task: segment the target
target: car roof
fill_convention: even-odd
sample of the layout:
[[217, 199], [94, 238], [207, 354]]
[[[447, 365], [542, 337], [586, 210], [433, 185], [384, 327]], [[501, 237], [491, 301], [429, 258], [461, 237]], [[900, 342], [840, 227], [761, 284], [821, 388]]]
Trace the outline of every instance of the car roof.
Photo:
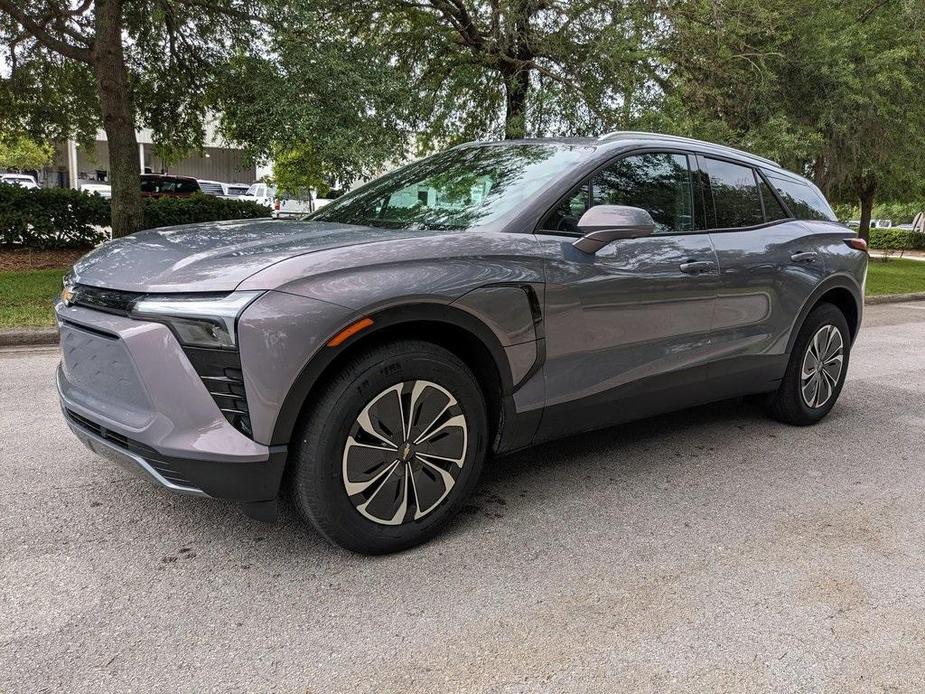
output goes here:
[[732, 147], [697, 139], [667, 134], [638, 131], [613, 131], [594, 137], [567, 137], [529, 138], [491, 142], [472, 142], [460, 146], [483, 145], [501, 145], [506, 143], [579, 145], [598, 150], [608, 150], [621, 148], [630, 145], [653, 146], [676, 146], [701, 152], [705, 154], [712, 154], [734, 158], [763, 169], [770, 173], [813, 186], [809, 180], [799, 174], [785, 169], [777, 162], [765, 157]]

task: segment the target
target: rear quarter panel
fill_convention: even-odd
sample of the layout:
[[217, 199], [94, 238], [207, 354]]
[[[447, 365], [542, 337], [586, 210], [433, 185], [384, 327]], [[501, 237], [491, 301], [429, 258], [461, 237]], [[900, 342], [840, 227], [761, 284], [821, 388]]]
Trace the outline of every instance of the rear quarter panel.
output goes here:
[[[798, 318], [823, 284], [838, 272], [844, 275], [844, 283], [860, 289], [856, 267], [844, 267], [847, 259], [840, 249], [851, 252], [842, 240], [853, 234], [839, 225], [790, 221], [760, 229], [717, 233], [712, 235], [722, 274], [722, 279], [714, 323], [714, 335], [718, 356], [783, 355], [787, 353], [792, 330], [799, 328]], [[818, 254], [814, 262], [796, 262], [791, 258], [794, 254], [813, 251]]]

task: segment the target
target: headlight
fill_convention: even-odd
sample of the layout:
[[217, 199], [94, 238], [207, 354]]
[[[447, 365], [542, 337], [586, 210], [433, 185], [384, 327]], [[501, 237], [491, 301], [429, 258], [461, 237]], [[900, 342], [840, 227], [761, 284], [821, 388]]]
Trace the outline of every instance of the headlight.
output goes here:
[[245, 307], [263, 293], [259, 291], [242, 291], [224, 295], [146, 295], [136, 300], [132, 306], [130, 316], [134, 318], [160, 322], [169, 326], [183, 346], [219, 349], [236, 349], [236, 320]]

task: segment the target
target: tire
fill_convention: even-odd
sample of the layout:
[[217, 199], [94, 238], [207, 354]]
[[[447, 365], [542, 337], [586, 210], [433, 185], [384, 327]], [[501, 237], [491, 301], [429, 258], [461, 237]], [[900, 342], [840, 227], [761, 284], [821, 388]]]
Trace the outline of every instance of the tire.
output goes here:
[[[850, 355], [850, 332], [844, 314], [834, 304], [822, 303], [815, 307], [806, 318], [795, 341], [785, 374], [777, 391], [770, 396], [767, 406], [768, 414], [773, 418], [792, 425], [805, 426], [815, 424], [827, 415], [836, 402], [844, 384]], [[813, 368], [818, 362], [814, 355], [820, 351], [828, 367], [824, 369]], [[834, 366], [841, 363], [836, 375]], [[840, 340], [840, 353], [835, 349]], [[817, 374], [804, 379], [805, 374]], [[817, 383], [814, 390], [813, 379]], [[804, 365], [809, 368], [804, 372]]]
[[383, 554], [408, 548], [432, 538], [455, 515], [474, 489], [483, 467], [488, 437], [487, 413], [483, 394], [472, 371], [454, 354], [430, 342], [406, 340], [381, 345], [350, 360], [330, 382], [305, 414], [297, 433], [290, 489], [296, 508], [327, 540], [347, 549], [366, 554]]

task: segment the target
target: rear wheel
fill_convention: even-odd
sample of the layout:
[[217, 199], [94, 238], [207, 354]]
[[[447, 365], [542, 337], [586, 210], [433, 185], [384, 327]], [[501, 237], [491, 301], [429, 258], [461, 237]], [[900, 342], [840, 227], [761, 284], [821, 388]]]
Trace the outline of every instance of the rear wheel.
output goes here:
[[786, 372], [778, 390], [769, 398], [768, 411], [773, 418], [795, 425], [809, 425], [818, 422], [832, 409], [842, 389], [847, 371], [850, 348], [850, 334], [844, 314], [835, 305], [823, 303], [813, 309], [807, 317], [794, 344]]
[[422, 341], [400, 341], [373, 349], [350, 362], [326, 388], [306, 416], [298, 436], [291, 485], [297, 509], [325, 538], [352, 551], [375, 554], [401, 550], [430, 539], [457, 511], [478, 480], [484, 460], [487, 437], [487, 418], [484, 398], [470, 369], [452, 353], [438, 346]]

